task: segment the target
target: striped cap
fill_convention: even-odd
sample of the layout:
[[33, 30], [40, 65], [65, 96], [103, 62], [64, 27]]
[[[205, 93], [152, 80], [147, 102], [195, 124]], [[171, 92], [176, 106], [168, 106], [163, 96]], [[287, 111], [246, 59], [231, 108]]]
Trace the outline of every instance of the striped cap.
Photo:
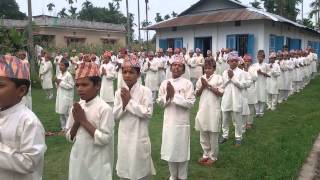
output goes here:
[[23, 63], [21, 60], [14, 56], [8, 55], [4, 55], [6, 56], [0, 56], [0, 76], [3, 77], [19, 79], [23, 79], [30, 80], [30, 72], [29, 67], [30, 67], [28, 63]]
[[99, 72], [99, 68], [98, 65], [92, 62], [86, 62], [79, 64], [79, 67], [76, 72], [75, 78], [76, 80], [79, 79], [87, 77], [91, 77], [100, 76]]
[[141, 68], [141, 66], [138, 58], [136, 58], [138, 57], [134, 55], [130, 55], [126, 60], [125, 58], [125, 61], [122, 66], [122, 67], [127, 66]]

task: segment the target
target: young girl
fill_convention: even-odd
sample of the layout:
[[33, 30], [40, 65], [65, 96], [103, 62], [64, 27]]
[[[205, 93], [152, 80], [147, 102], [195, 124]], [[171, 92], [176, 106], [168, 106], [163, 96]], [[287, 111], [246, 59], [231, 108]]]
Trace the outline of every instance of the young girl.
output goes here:
[[70, 113], [67, 124], [67, 131], [66, 136], [69, 141], [74, 143], [71, 150], [69, 164], [69, 180], [109, 179], [112, 179], [113, 163], [113, 147], [114, 121], [112, 109], [109, 105], [102, 100], [98, 95], [101, 85], [101, 80], [98, 66], [94, 63], [88, 62], [80, 64], [76, 72], [76, 88], [81, 100], [74, 104]]
[[0, 180], [41, 180], [44, 160], [44, 154], [46, 150], [44, 130], [42, 124], [34, 113], [29, 109], [25, 105], [21, 98], [27, 94], [30, 84], [30, 80], [29, 66], [21, 62], [18, 58], [7, 55], [5, 56], [0, 56], [0, 125]]
[[152, 93], [149, 88], [143, 86], [138, 82], [137, 82], [140, 75], [140, 65], [138, 59], [133, 55], [131, 55], [128, 61], [123, 64], [122, 69], [122, 76], [126, 86], [116, 91], [115, 98], [115, 106], [113, 111], [116, 119], [119, 121], [118, 138], [118, 158], [116, 167], [117, 173], [121, 180], [146, 180], [150, 179], [152, 175], [156, 175], [151, 156], [151, 144], [149, 136], [148, 124], [153, 112]]
[[55, 107], [56, 111], [60, 116], [60, 123], [62, 132], [66, 132], [66, 122], [68, 118], [69, 112], [70, 109], [73, 103], [74, 93], [74, 81], [72, 75], [67, 70], [69, 66], [69, 62], [65, 60], [61, 60], [59, 66], [59, 72], [60, 72], [57, 76], [55, 82], [57, 86], [56, 105]]
[[183, 180], [187, 179], [188, 163], [190, 156], [190, 129], [189, 110], [193, 107], [195, 100], [194, 93], [194, 89], [191, 81], [186, 79], [182, 78], [185, 70], [185, 62], [182, 56], [174, 56], [170, 69], [172, 74], [172, 78], [164, 81], [161, 85], [159, 90], [158, 103], [165, 108], [164, 112], [163, 129], [162, 137], [161, 154], [161, 159], [162, 159], [168, 162], [170, 174], [170, 180], [182, 179]]
[[42, 88], [43, 88], [46, 94], [48, 100], [53, 98], [53, 86], [52, 81], [53, 71], [53, 67], [48, 54], [46, 51], [44, 54], [44, 62], [43, 60], [42, 65], [39, 71], [40, 71], [40, 76]]
[[205, 60], [204, 66], [204, 70], [205, 74], [197, 81], [196, 86], [196, 95], [200, 96], [199, 109], [195, 121], [195, 129], [200, 132], [200, 143], [203, 150], [203, 155], [198, 162], [202, 165], [209, 166], [213, 164], [217, 160], [218, 156], [218, 141], [221, 124], [221, 98], [223, 94], [223, 80], [221, 75], [214, 74], [216, 68], [216, 64], [212, 57], [209, 59]]
[[116, 76], [116, 72], [115, 67], [111, 61], [111, 53], [107, 51], [106, 51], [103, 56], [103, 63], [101, 67], [100, 68], [100, 73], [102, 80], [101, 88], [100, 93], [100, 97], [107, 103], [112, 107], [113, 107], [114, 99], [114, 87], [113, 80], [114, 80]]

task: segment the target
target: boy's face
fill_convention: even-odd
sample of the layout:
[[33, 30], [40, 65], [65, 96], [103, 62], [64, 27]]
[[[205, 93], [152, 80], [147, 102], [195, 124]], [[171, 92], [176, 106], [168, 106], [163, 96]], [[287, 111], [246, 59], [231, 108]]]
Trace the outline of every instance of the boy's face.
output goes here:
[[232, 59], [228, 61], [228, 63], [231, 69], [236, 69], [234, 68], [238, 67], [238, 60], [234, 59]]
[[184, 75], [184, 64], [178, 63], [172, 63], [171, 68], [172, 76], [174, 79], [179, 78], [183, 73]]
[[245, 67], [249, 67], [251, 64], [251, 60], [248, 59], [244, 59], [244, 61]]
[[265, 54], [263, 53], [259, 53], [257, 56], [257, 58], [260, 64], [261, 63], [263, 62], [265, 58]]
[[269, 58], [269, 63], [274, 63], [275, 62], [275, 58]]
[[59, 63], [59, 68], [61, 72], [65, 72], [67, 68], [66, 67], [64, 63]]
[[77, 91], [81, 99], [87, 101], [93, 99], [97, 95], [99, 91], [101, 86], [100, 84], [94, 85], [94, 83], [87, 77], [85, 78], [81, 78], [76, 80], [76, 85]]
[[26, 93], [27, 92], [27, 88], [28, 87], [24, 86], [17, 87], [15, 83], [13, 82], [8, 78], [4, 77], [0, 77], [0, 108], [3, 109], [8, 108], [18, 103], [21, 99]]
[[206, 64], [204, 67], [204, 71], [207, 77], [210, 77], [214, 72], [215, 68], [213, 66], [209, 65]]
[[129, 66], [124, 66], [122, 69], [122, 73], [123, 79], [129, 88], [130, 88], [136, 83], [138, 79], [140, 74], [133, 68]]

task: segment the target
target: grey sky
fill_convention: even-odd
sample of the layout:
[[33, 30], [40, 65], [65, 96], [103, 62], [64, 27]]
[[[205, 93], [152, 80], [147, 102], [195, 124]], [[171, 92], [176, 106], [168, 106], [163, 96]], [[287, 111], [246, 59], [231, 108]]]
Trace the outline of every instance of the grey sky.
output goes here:
[[[158, 12], [163, 16], [167, 14], [171, 14], [173, 10], [174, 12], [180, 13], [199, 0], [149, 0], [149, 20], [154, 24], [154, 19], [157, 12]], [[64, 7], [68, 10], [70, 6], [67, 2], [67, 0], [32, 0], [33, 15], [39, 15], [43, 14], [52, 15], [56, 15]], [[137, 16], [138, 12], [137, 1], [139, 0], [129, 0], [129, 11], [135, 15], [135, 23], [138, 24]], [[108, 2], [110, 2], [113, 0], [89, 0], [96, 6], [103, 7], [103, 6], [107, 7]], [[27, 13], [27, 0], [16, 0], [19, 6], [21, 11]], [[144, 0], [140, 0], [141, 21], [145, 20], [145, 7]], [[305, 18], [310, 10], [309, 5], [313, 0], [304, 0], [304, 14]], [[52, 2], [56, 5], [52, 13], [48, 12], [46, 5]], [[86, 0], [78, 0], [73, 6], [77, 7], [79, 12], [80, 8], [81, 10], [82, 3]], [[121, 7], [121, 11], [126, 14], [125, 0], [122, 0]], [[241, 0], [243, 4], [248, 5], [252, 0]], [[143, 38], [145, 35], [143, 32], [142, 34]], [[137, 30], [135, 30], [135, 34], [137, 34]]]

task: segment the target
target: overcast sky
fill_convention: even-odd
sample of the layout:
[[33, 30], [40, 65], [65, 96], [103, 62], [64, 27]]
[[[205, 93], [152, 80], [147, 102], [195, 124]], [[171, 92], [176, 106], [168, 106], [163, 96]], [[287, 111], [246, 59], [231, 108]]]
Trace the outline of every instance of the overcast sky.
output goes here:
[[[158, 12], [163, 16], [167, 14], [171, 14], [173, 10], [174, 12], [180, 13], [199, 0], [149, 0], [149, 20], [154, 24], [154, 19], [157, 12]], [[32, 0], [32, 11], [33, 15], [40, 15], [44, 14], [49, 15], [56, 15], [64, 7], [68, 10], [70, 6], [67, 2], [67, 0]], [[137, 0], [129, 0], [129, 11], [134, 14], [136, 24], [138, 24], [137, 16], [138, 12]], [[112, 2], [112, 0], [90, 0], [94, 6], [107, 7], [108, 2]], [[27, 14], [27, 0], [16, 0], [19, 6], [21, 11]], [[141, 21], [145, 20], [145, 7], [144, 0], [140, 0], [140, 7]], [[304, 15], [306, 18], [310, 10], [309, 5], [313, 0], [304, 0]], [[54, 3], [56, 7], [52, 13], [48, 12], [46, 5], [50, 3]], [[86, 0], [78, 0], [73, 6], [77, 7], [79, 12], [82, 6], [82, 4]], [[126, 9], [125, 0], [122, 0], [121, 6], [121, 10], [126, 16]], [[241, 0], [242, 4], [249, 5], [249, 1], [250, 2], [254, 0]], [[137, 39], [137, 30], [135, 30], [136, 37]], [[146, 34], [142, 33], [143, 37]]]

